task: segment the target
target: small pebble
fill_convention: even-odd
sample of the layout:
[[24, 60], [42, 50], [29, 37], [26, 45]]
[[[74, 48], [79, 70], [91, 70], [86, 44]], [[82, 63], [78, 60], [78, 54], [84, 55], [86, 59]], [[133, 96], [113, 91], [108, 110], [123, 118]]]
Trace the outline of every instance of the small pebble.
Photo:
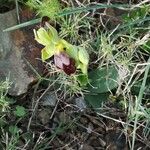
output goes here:
[[87, 107], [86, 103], [83, 97], [79, 97], [75, 99], [75, 103], [77, 107], [78, 107], [80, 111], [84, 111]]

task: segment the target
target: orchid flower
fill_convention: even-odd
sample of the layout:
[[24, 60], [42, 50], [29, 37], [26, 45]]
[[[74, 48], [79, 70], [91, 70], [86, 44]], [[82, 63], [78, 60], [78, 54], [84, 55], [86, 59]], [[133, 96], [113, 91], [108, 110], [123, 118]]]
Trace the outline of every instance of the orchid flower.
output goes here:
[[54, 28], [49, 24], [46, 21], [46, 28], [42, 27], [37, 30], [37, 32], [34, 28], [34, 33], [35, 39], [38, 43], [42, 44], [44, 47], [41, 52], [42, 61], [44, 61], [50, 58], [50, 57], [54, 56], [54, 62], [57, 68], [64, 70], [65, 73], [69, 75], [73, 73], [75, 73], [76, 69], [81, 69], [82, 73], [87, 75], [87, 72], [89, 60], [89, 56], [87, 52], [84, 47], [78, 46], [73, 45], [67, 42], [66, 40], [59, 38], [58, 34], [55, 28]]

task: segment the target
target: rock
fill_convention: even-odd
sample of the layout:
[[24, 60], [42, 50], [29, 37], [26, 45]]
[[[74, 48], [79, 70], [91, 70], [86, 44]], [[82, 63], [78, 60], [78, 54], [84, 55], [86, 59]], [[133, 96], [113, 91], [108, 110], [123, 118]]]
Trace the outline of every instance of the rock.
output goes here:
[[78, 107], [80, 111], [84, 111], [87, 107], [86, 103], [83, 97], [79, 97], [75, 99], [75, 103], [77, 107]]
[[15, 10], [11, 10], [13, 11], [10, 11], [6, 13], [2, 14], [0, 12], [0, 60], [3, 60], [8, 52], [9, 52], [12, 46], [12, 41], [10, 37], [11, 37], [11, 33], [9, 32], [3, 32], [4, 29], [10, 26], [14, 26], [17, 22], [16, 15], [13, 14], [15, 14]]
[[50, 91], [46, 93], [45, 93], [43, 97], [42, 96], [43, 106], [50, 106], [54, 107], [56, 105], [57, 99], [57, 98], [54, 92], [50, 92]]
[[[5, 80], [8, 76], [11, 83], [12, 82], [11, 86], [9, 90], [9, 94], [14, 96], [18, 96], [27, 92], [28, 87], [31, 83], [37, 79], [37, 77], [34, 71], [34, 69], [40, 74], [42, 71], [42, 66], [40, 61], [35, 58], [40, 58], [40, 53], [41, 49], [34, 39], [33, 34], [33, 26], [26, 27], [22, 29], [8, 32], [3, 32], [3, 30], [9, 27], [13, 26], [17, 24], [16, 10], [14, 8], [14, 10], [1, 14], [0, 15], [0, 80]], [[21, 17], [23, 18], [24, 17], [21, 13]]]

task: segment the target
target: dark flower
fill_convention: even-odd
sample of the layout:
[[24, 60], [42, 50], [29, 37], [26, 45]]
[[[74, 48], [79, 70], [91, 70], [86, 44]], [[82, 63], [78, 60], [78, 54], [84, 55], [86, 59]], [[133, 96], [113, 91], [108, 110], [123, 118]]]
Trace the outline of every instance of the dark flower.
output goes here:
[[61, 69], [68, 75], [75, 73], [76, 69], [75, 62], [75, 60], [71, 58], [64, 52], [60, 52], [59, 54], [55, 54], [54, 57], [54, 62], [57, 68], [58, 67], [60, 69]]
[[50, 18], [46, 16], [43, 16], [41, 22], [41, 27], [44, 27], [46, 22], [49, 22]]

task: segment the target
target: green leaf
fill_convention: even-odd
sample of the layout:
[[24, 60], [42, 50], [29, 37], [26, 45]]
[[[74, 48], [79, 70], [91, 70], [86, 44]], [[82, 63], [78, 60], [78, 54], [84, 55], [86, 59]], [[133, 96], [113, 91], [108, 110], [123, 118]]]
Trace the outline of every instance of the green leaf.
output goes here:
[[66, 50], [66, 52], [69, 56], [77, 61], [79, 59], [78, 56], [78, 47], [67, 42], [66, 40], [62, 39], [60, 41], [64, 46], [64, 47]]
[[116, 68], [112, 66], [110, 67], [105, 67], [94, 70], [89, 73], [89, 80], [91, 81], [90, 84], [92, 84], [88, 86], [88, 90], [92, 92], [100, 93], [104, 93], [109, 91], [117, 87], [118, 86], [117, 82], [118, 78], [118, 72]]
[[39, 43], [45, 46], [50, 44], [48, 43], [51, 41], [51, 37], [46, 30], [42, 27], [37, 30], [37, 32], [34, 28], [34, 32], [35, 40]]
[[66, 49], [68, 50], [67, 51], [68, 55], [77, 61], [79, 60], [78, 55], [78, 46], [72, 45], [70, 43], [70, 47]]
[[18, 117], [24, 117], [26, 114], [25, 108], [22, 106], [16, 106], [16, 111], [15, 109], [14, 114]]
[[93, 92], [93, 96], [90, 92], [89, 94], [85, 95], [85, 99], [92, 107], [96, 109], [96, 108], [100, 108], [103, 102], [107, 101], [109, 96], [109, 93], [96, 93], [94, 94]]
[[86, 86], [88, 82], [88, 76], [84, 74], [81, 74], [77, 76], [77, 79], [81, 86]]
[[51, 25], [46, 22], [46, 26], [48, 27], [48, 33], [51, 38], [51, 39], [53, 42], [57, 42], [59, 39], [57, 30], [51, 26]]
[[5, 32], [6, 32], [15, 30], [26, 27], [32, 25], [39, 23], [41, 20], [41, 18], [36, 18], [38, 19], [33, 19], [29, 21], [16, 25], [5, 29], [5, 30], [2, 31]]
[[53, 44], [46, 46], [43, 50], [42, 48], [41, 55], [42, 61], [44, 61], [48, 59], [54, 55], [54, 48], [55, 48]]
[[88, 65], [89, 61], [89, 55], [86, 50], [82, 47], [78, 47], [78, 55], [79, 59], [83, 64]]
[[[59, 12], [57, 16], [61, 17], [64, 16], [73, 14], [82, 12], [86, 12], [91, 10], [95, 10], [103, 8], [119, 8], [121, 9], [128, 8], [128, 5], [118, 4], [106, 5], [108, 4], [95, 4], [95, 5], [85, 7], [85, 6], [82, 7], [78, 7], [67, 10], [64, 9], [63, 11]], [[29, 21], [13, 26], [2, 31], [5, 32], [6, 32], [14, 30], [28, 26], [38, 23], [41, 21], [41, 18], [36, 18], [38, 19], [33, 19]]]
[[9, 132], [13, 135], [17, 134], [19, 132], [19, 128], [16, 126], [11, 125], [10, 127], [9, 125]]
[[64, 16], [77, 13], [86, 12], [90, 11], [91, 10], [95, 10], [105, 8], [117, 8], [121, 9], [128, 8], [129, 5], [123, 4], [110, 4], [112, 5], [108, 4], [110, 5], [106, 4], [95, 4], [88, 6], [84, 7], [86, 6], [81, 7], [80, 5], [80, 7], [76, 7], [71, 9], [66, 10], [65, 8], [64, 11], [63, 11], [59, 13], [58, 12], [58, 16]]
[[48, 59], [49, 57], [50, 59], [50, 57], [45, 48], [43, 50], [42, 48], [41, 55], [42, 61], [44, 61]]
[[88, 65], [81, 63], [80, 63], [77, 68], [80, 68], [83, 74], [87, 75], [87, 73]]

